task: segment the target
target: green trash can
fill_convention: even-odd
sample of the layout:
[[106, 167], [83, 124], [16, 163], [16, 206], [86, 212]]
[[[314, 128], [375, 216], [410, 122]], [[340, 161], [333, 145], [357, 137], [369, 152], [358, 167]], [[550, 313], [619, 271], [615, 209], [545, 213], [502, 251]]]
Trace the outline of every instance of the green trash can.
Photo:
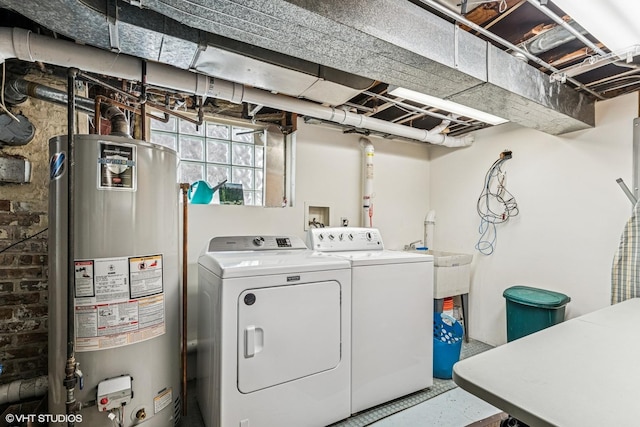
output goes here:
[[506, 289], [503, 294], [506, 300], [507, 330], [507, 341], [509, 342], [546, 328], [564, 321], [565, 309], [566, 304], [570, 302], [570, 297], [561, 293], [525, 286], [518, 285]]

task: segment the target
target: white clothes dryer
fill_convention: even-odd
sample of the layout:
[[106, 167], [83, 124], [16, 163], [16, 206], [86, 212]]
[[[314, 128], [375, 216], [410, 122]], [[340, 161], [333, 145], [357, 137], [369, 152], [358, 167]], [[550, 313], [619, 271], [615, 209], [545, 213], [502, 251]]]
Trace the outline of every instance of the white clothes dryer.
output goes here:
[[308, 246], [319, 253], [336, 258], [348, 259], [352, 265], [351, 398], [351, 411], [354, 413], [428, 387], [432, 386], [433, 356], [433, 257], [399, 251], [385, 250], [379, 230], [368, 228], [340, 227], [332, 228], [309, 229], [307, 237]]
[[350, 413], [350, 322], [351, 292], [349, 263], [342, 259], [316, 256], [299, 237], [241, 236], [212, 238], [199, 260], [197, 396], [206, 427], [281, 427], [324, 426], [348, 417]]

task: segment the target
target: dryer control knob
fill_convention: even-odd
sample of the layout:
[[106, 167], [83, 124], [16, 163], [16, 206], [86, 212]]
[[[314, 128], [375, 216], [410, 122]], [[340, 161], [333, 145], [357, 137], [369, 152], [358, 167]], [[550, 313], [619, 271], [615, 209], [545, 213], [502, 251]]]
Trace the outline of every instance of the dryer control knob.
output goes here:
[[318, 239], [321, 241], [325, 240], [324, 239], [324, 235], [321, 233], [318, 234]]
[[342, 241], [344, 238], [344, 234], [342, 233], [340, 233], [339, 236], [338, 235], [340, 241]]
[[332, 234], [329, 234], [328, 236], [329, 240], [333, 241], [335, 238], [336, 237]]
[[347, 237], [350, 239], [348, 240], [353, 240], [354, 238], [353, 234], [349, 233]]
[[370, 241], [371, 241], [373, 237], [371, 232], [366, 232], [366, 239]]
[[256, 246], [263, 246], [265, 242], [265, 241], [264, 237], [258, 236], [253, 239], [253, 244]]

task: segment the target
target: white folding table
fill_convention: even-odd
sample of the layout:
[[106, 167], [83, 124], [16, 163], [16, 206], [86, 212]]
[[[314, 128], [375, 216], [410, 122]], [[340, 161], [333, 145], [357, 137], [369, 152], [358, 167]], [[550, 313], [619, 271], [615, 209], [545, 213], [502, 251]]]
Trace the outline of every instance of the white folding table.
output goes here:
[[564, 322], [456, 363], [453, 370], [453, 380], [463, 389], [508, 413], [515, 418], [531, 426], [591, 426], [595, 427], [640, 425], [640, 298], [635, 298]]

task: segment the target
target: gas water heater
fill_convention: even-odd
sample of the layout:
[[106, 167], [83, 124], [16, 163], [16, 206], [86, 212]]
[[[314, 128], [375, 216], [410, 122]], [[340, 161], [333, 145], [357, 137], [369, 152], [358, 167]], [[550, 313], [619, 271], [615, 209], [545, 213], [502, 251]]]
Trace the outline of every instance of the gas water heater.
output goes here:
[[73, 304], [75, 355], [82, 377], [75, 390], [75, 399], [82, 404], [82, 426], [101, 427], [144, 425], [150, 427], [172, 427], [180, 423], [180, 323], [177, 155], [171, 149], [119, 136], [75, 135], [73, 184], [74, 276], [68, 280], [71, 265], [67, 255], [68, 144], [66, 135], [52, 138], [50, 144], [49, 271], [49, 414], [65, 414], [66, 391], [64, 385], [67, 340], [68, 286], [74, 286]]

